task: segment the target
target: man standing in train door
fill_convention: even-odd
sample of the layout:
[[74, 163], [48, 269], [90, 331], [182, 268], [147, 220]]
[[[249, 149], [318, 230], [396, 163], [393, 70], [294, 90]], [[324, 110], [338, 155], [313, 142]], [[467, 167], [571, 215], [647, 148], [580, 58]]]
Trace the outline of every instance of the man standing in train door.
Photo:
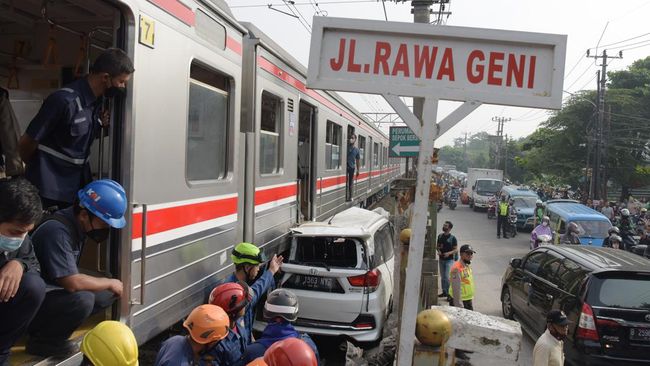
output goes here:
[[72, 204], [79, 189], [91, 181], [92, 177], [88, 160], [92, 143], [109, 123], [110, 110], [100, 108], [105, 98], [113, 98], [124, 94], [126, 84], [134, 71], [133, 63], [123, 50], [111, 47], [100, 54], [90, 69], [90, 74], [69, 84], [49, 95], [21, 138], [19, 144], [19, 151], [22, 159], [27, 164], [26, 178], [39, 189], [44, 208], [56, 207], [60, 209], [68, 207]]
[[355, 170], [356, 170], [356, 176], [358, 179], [360, 168], [360, 154], [359, 149], [355, 146], [356, 140], [356, 135], [351, 133], [349, 141], [347, 152], [347, 179], [346, 200], [351, 201], [353, 197], [353, 186]]
[[90, 183], [80, 190], [72, 206], [58, 211], [44, 218], [31, 235], [36, 255], [41, 265], [41, 274], [47, 285], [45, 298], [38, 312], [28, 329], [26, 352], [44, 357], [67, 354], [76, 348], [68, 339], [77, 327], [81, 325], [86, 318], [110, 306], [123, 293], [123, 283], [117, 279], [87, 275], [79, 272], [78, 264], [87, 238], [98, 244], [107, 241], [110, 228], [121, 229], [127, 224], [124, 215], [127, 208], [127, 198], [123, 187], [116, 182], [109, 179], [102, 179]]

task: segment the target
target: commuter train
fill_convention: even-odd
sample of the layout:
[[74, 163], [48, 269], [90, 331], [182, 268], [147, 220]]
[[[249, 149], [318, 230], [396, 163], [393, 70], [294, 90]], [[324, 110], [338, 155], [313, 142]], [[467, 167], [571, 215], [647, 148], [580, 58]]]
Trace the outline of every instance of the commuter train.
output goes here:
[[[268, 254], [286, 249], [288, 229], [305, 220], [323, 220], [353, 204], [364, 205], [386, 192], [389, 182], [400, 174], [400, 162], [388, 157], [388, 140], [384, 134], [335, 93], [306, 89], [306, 68], [251, 24], [237, 22], [223, 0], [57, 0], [53, 1], [23, 0], [1, 7], [0, 82], [9, 89], [12, 105], [23, 131], [48, 94], [86, 72], [100, 50], [118, 46], [128, 52], [136, 68], [125, 98], [112, 102], [110, 130], [93, 145], [91, 163], [95, 177], [110, 177], [125, 186], [130, 203], [127, 228], [112, 231], [108, 246], [87, 247], [81, 262], [88, 270], [122, 279], [126, 290], [110, 316], [129, 324], [141, 344], [185, 316], [188, 310], [204, 301], [205, 295], [219, 279], [232, 272], [230, 252], [233, 245], [243, 240], [264, 246]], [[353, 202], [345, 202], [347, 138], [354, 132], [358, 137], [357, 144], [361, 153], [361, 173], [355, 180]]]

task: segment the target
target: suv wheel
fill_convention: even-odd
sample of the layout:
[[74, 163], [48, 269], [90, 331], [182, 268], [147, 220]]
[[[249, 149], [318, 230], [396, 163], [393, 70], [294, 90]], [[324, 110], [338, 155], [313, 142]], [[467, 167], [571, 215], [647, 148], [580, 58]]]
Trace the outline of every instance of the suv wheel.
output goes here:
[[514, 319], [514, 310], [513, 308], [511, 295], [509, 289], [506, 287], [504, 287], [501, 295], [502, 309], [503, 317], [507, 319]]

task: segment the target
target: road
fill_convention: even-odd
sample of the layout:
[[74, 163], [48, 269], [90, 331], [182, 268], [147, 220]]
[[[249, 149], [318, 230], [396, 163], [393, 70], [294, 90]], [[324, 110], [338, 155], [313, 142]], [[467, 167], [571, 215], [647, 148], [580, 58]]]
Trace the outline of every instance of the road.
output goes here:
[[[529, 242], [530, 234], [526, 232], [520, 232], [515, 238], [505, 239], [496, 239], [496, 219], [488, 220], [485, 211], [474, 212], [466, 205], [460, 205], [454, 211], [446, 207], [438, 213], [438, 229], [447, 219], [453, 223], [452, 233], [457, 237], [459, 245], [470, 244], [476, 251], [472, 263], [473, 271], [476, 283], [476, 292], [474, 302], [475, 311], [494, 316], [502, 316], [500, 299], [501, 283], [502, 276], [512, 257], [521, 257], [529, 252]], [[519, 365], [532, 365], [532, 349], [534, 345], [534, 341], [524, 333], [523, 345]]]

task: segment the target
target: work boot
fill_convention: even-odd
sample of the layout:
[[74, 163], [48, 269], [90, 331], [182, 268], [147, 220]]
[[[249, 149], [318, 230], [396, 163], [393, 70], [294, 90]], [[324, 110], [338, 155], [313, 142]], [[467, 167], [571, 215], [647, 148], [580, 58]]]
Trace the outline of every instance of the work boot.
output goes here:
[[77, 348], [73, 342], [66, 340], [61, 341], [59, 340], [54, 341], [35, 338], [30, 337], [27, 342], [25, 349], [27, 353], [43, 357], [60, 356], [70, 354], [77, 351]]

